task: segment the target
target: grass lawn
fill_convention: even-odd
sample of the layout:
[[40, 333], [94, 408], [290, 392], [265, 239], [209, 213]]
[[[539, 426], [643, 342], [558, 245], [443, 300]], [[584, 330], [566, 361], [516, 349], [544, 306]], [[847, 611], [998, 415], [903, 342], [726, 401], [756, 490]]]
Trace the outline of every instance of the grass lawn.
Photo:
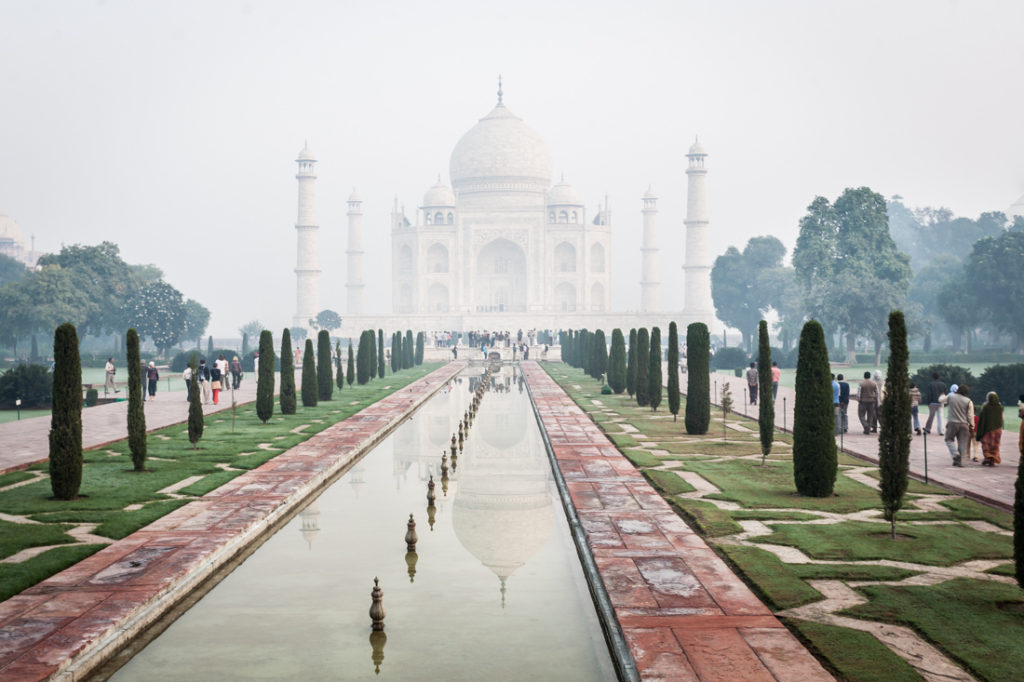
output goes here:
[[808, 645], [810, 649], [824, 659], [841, 680], [856, 680], [860, 682], [916, 682], [924, 679], [905, 661], [890, 650], [869, 633], [836, 626], [802, 621], [787, 622]]
[[[296, 415], [275, 414], [266, 425], [256, 418], [254, 403], [238, 407], [233, 428], [230, 413], [222, 412], [206, 416], [204, 435], [195, 449], [188, 441], [186, 424], [176, 424], [148, 434], [146, 472], [134, 472], [126, 440], [85, 452], [80, 498], [70, 501], [53, 500], [49, 477], [17, 487], [7, 487], [34, 476], [27, 471], [13, 472], [0, 477], [0, 508], [7, 514], [23, 516], [42, 523], [30, 524], [0, 521], [0, 558], [10, 556], [26, 548], [76, 542], [66, 531], [79, 523], [98, 524], [92, 534], [118, 540], [275, 456], [438, 368], [438, 362], [398, 372], [363, 386], [347, 387], [313, 408], [302, 407], [300, 398]], [[60, 553], [55, 549], [20, 564], [0, 564], [0, 598], [6, 598], [76, 562], [97, 550], [95, 544], [86, 554], [76, 545]], [[202, 477], [176, 493], [186, 497], [177, 499], [159, 491], [196, 475]], [[46, 472], [48, 465], [44, 462], [31, 466], [30, 470]], [[125, 510], [129, 505], [141, 505], [141, 509]]]

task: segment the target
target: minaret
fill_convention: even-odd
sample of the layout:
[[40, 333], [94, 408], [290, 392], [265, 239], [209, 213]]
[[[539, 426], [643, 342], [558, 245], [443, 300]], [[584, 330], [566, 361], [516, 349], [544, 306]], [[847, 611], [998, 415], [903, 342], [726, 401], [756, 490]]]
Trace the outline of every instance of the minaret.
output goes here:
[[364, 289], [363, 266], [362, 233], [362, 219], [361, 198], [354, 188], [352, 193], [348, 199], [348, 213], [347, 270], [347, 302], [346, 313], [354, 315], [359, 315], [363, 313], [363, 295]]
[[708, 219], [705, 158], [707, 154], [696, 138], [687, 155], [689, 163], [686, 173], [688, 177], [685, 260], [683, 268], [685, 273], [685, 292], [684, 313], [693, 321], [701, 321], [710, 326], [714, 318], [710, 287], [710, 275], [711, 267], [707, 253], [707, 237]]
[[310, 319], [315, 318], [320, 311], [320, 271], [318, 257], [318, 225], [315, 202], [315, 166], [317, 162], [307, 143], [296, 159], [298, 170], [296, 177], [298, 181], [298, 219], [295, 227], [297, 232], [297, 264], [295, 270], [297, 281], [297, 297], [296, 313], [293, 319], [293, 326], [308, 328]]
[[643, 198], [643, 239], [641, 251], [642, 258], [641, 287], [641, 312], [657, 312], [659, 307], [658, 298], [659, 277], [657, 240], [656, 235], [657, 197], [649, 187]]

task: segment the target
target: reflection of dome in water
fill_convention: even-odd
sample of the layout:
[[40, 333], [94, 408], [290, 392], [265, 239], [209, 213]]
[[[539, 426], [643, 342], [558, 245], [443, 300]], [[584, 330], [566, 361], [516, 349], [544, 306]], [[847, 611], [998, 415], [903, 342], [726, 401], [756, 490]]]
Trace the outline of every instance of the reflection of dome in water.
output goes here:
[[500, 450], [512, 448], [520, 444], [527, 429], [529, 416], [526, 411], [517, 408], [510, 410], [502, 409], [501, 403], [518, 399], [509, 394], [501, 394], [490, 392], [485, 400], [491, 404], [482, 406], [475, 423], [474, 434], [479, 436], [485, 443], [494, 448]]
[[313, 541], [318, 534], [320, 530], [318, 523], [320, 512], [318, 506], [318, 502], [315, 500], [299, 513], [301, 526], [300, 531], [311, 551]]

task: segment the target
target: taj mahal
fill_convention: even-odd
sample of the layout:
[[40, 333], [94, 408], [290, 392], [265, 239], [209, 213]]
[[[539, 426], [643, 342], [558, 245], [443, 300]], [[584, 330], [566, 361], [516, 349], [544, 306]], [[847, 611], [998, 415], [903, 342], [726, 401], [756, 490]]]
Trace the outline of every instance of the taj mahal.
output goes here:
[[[673, 319], [682, 326], [698, 320], [710, 325], [714, 317], [710, 288], [711, 263], [707, 251], [706, 151], [698, 141], [689, 148], [685, 253], [681, 264], [685, 272], [684, 310], [667, 311], [659, 306], [659, 249], [657, 239], [657, 197], [650, 189], [640, 198], [642, 218], [640, 305], [638, 312], [612, 312], [609, 301], [614, 281], [610, 266], [612, 216], [607, 200], [590, 216], [578, 193], [563, 177], [554, 182], [550, 152], [542, 139], [505, 105], [499, 79], [497, 104], [456, 142], [449, 163], [450, 186], [439, 180], [427, 190], [415, 214], [407, 215], [396, 199], [390, 219], [392, 300], [391, 315], [368, 314], [364, 308], [363, 217], [361, 196], [354, 190], [348, 199], [346, 299], [340, 336], [350, 336], [365, 328], [411, 328], [428, 330], [601, 328], [662, 325]], [[315, 187], [317, 158], [306, 145], [298, 155], [297, 299], [293, 325], [305, 328], [321, 309]]]

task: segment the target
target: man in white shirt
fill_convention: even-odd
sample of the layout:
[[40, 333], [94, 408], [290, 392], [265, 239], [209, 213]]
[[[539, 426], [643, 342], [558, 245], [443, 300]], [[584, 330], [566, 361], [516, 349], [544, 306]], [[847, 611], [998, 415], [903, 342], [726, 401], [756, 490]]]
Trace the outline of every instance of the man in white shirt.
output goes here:
[[119, 392], [114, 383], [114, 378], [116, 371], [113, 361], [113, 357], [109, 357], [105, 367], [105, 379], [104, 394]]

